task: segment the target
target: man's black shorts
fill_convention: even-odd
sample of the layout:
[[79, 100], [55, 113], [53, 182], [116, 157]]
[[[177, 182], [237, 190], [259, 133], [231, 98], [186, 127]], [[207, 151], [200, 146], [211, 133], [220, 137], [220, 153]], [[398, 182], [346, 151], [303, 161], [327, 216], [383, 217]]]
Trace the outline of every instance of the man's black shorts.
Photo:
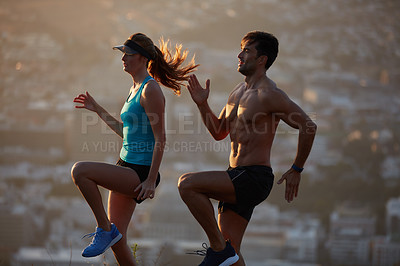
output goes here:
[[[116, 165], [133, 169], [138, 175], [141, 183], [143, 183], [147, 178], [150, 170], [150, 166], [144, 165], [140, 165], [128, 163], [121, 159], [120, 158], [116, 164]], [[160, 181], [160, 175], [159, 172], [157, 178], [156, 183], [156, 187], [157, 187]], [[135, 198], [134, 200], [139, 204], [144, 200], [139, 200]]]
[[231, 179], [235, 189], [236, 197], [236, 204], [232, 204], [220, 201], [218, 208], [220, 214], [227, 208], [232, 210], [247, 220], [250, 221], [254, 208], [268, 197], [272, 188], [274, 180], [273, 172], [271, 167], [259, 165], [252, 166], [241, 166], [234, 168], [229, 167], [227, 171], [228, 174]]

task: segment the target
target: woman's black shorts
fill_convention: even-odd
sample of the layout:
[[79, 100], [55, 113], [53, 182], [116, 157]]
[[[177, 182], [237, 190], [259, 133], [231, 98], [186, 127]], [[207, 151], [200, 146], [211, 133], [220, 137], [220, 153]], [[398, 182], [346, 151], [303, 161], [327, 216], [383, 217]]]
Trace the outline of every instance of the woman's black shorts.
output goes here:
[[[120, 158], [116, 164], [116, 165], [133, 169], [138, 175], [141, 183], [143, 183], [147, 178], [150, 170], [150, 166], [144, 165], [140, 165], [128, 163], [121, 159]], [[160, 182], [160, 175], [159, 172], [157, 177], [156, 184], [156, 188]], [[144, 200], [139, 200], [135, 198], [134, 200], [139, 204]]]

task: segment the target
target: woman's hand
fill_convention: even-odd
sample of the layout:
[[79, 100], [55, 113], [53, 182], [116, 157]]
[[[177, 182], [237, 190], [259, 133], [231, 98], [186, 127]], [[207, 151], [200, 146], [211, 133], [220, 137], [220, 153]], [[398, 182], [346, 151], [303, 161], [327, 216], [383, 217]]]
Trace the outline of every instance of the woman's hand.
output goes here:
[[135, 190], [135, 192], [136, 192], [140, 191], [137, 197], [138, 200], [143, 200], [147, 198], [151, 198], [150, 199], [154, 198], [155, 194], [155, 181], [150, 181], [152, 180], [148, 177], [143, 183], [139, 184]]
[[75, 108], [84, 108], [91, 111], [96, 112], [97, 112], [98, 105], [97, 103], [91, 95], [87, 92], [85, 94], [81, 94], [74, 98], [73, 102], [75, 103], [82, 104], [80, 105], [76, 105]]

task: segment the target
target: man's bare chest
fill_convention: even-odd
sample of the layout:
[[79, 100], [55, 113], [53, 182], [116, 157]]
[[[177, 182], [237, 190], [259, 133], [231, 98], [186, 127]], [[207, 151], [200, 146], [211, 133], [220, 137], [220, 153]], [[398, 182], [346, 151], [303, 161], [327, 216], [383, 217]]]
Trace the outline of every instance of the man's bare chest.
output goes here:
[[250, 92], [246, 92], [236, 95], [229, 100], [226, 109], [226, 116], [227, 120], [231, 123], [247, 123], [251, 122], [253, 123], [266, 116], [267, 116], [267, 109], [265, 105], [261, 100], [256, 90]]

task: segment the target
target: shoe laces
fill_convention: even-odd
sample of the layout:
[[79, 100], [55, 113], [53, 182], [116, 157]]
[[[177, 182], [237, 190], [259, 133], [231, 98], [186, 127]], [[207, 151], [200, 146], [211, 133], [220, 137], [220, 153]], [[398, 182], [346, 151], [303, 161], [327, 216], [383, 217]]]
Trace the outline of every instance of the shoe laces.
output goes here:
[[209, 248], [207, 244], [208, 243], [203, 243], [202, 245], [203, 249], [201, 250], [196, 250], [192, 252], [186, 252], [186, 254], [191, 255], [193, 255], [206, 256], [208, 248]]
[[94, 244], [98, 241], [97, 240], [96, 236], [99, 235], [100, 231], [98, 231], [84, 235], [81, 239], [93, 237], [93, 238], [90, 244]]

